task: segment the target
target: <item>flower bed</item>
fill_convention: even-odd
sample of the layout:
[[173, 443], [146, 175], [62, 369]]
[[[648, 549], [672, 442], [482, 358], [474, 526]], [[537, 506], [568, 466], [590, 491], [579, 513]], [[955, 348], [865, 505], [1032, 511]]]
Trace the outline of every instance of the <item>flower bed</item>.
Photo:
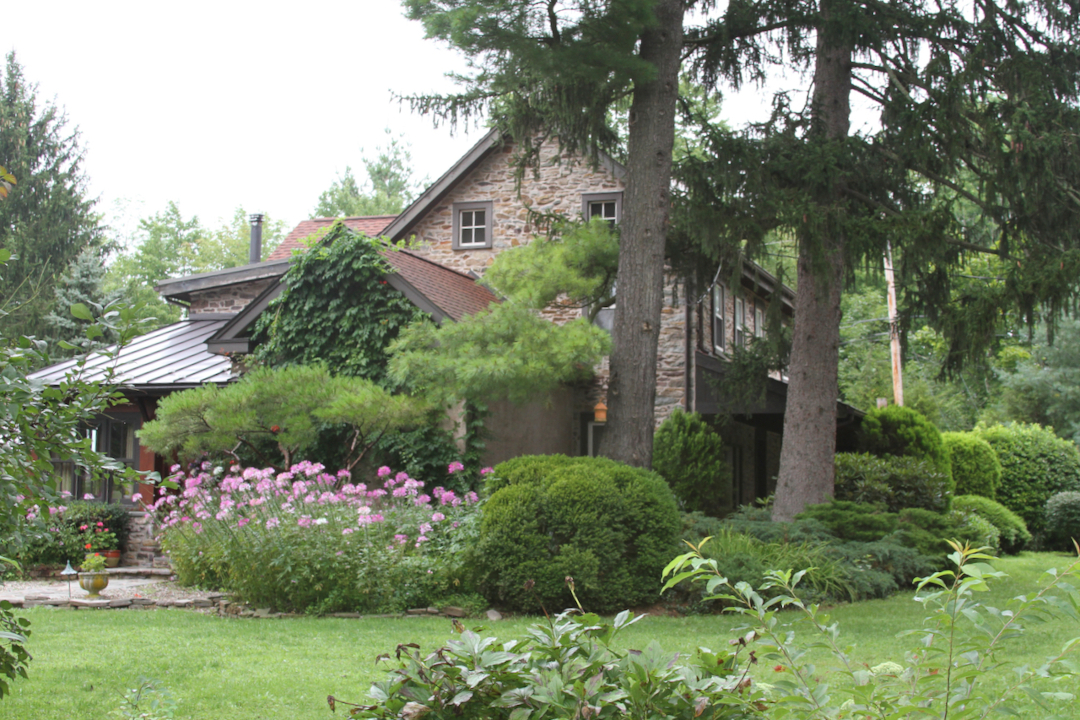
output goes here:
[[[299, 612], [392, 612], [467, 593], [466, 558], [477, 523], [479, 502], [473, 491], [460, 496], [439, 486], [425, 494], [423, 483], [384, 467], [373, 484], [353, 483], [347, 470], [329, 474], [321, 464], [302, 462], [279, 474], [272, 469], [212, 467], [209, 462], [186, 474], [175, 465], [170, 479], [183, 488], [181, 494], [165, 496], [154, 504], [163, 525], [163, 543], [181, 583], [231, 591], [249, 604]], [[450, 473], [461, 471], [460, 463], [453, 464]]]

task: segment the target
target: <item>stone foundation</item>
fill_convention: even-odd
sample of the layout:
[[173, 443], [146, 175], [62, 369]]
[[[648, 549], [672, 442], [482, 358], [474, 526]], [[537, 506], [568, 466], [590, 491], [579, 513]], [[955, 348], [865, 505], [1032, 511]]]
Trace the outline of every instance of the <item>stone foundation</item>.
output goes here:
[[169, 559], [161, 553], [160, 543], [156, 539], [156, 527], [152, 514], [145, 511], [129, 511], [129, 533], [126, 549], [121, 558], [121, 565], [127, 567], [170, 567]]

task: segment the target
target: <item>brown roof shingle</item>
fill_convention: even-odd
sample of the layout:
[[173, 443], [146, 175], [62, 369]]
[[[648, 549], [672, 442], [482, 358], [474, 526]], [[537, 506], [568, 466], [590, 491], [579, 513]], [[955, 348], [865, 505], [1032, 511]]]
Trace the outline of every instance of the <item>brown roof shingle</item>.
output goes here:
[[394, 269], [398, 275], [414, 287], [455, 321], [460, 321], [464, 316], [474, 314], [487, 308], [490, 304], [499, 300], [489, 289], [477, 283], [473, 277], [445, 267], [405, 250], [390, 249], [379, 252]]
[[398, 216], [394, 215], [383, 215], [379, 216], [364, 216], [340, 218], [314, 218], [301, 221], [282, 242], [265, 260], [269, 261], [289, 258], [294, 249], [301, 249], [305, 247], [303, 240], [320, 229], [329, 228], [335, 221], [340, 219], [346, 227], [371, 237], [377, 237]]

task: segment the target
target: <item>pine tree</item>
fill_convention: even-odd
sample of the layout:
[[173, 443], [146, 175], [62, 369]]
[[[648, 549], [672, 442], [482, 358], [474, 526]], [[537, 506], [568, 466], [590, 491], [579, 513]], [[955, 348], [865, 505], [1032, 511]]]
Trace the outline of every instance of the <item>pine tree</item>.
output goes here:
[[390, 137], [388, 145], [381, 147], [375, 160], [363, 159], [368, 179], [363, 188], [358, 184], [351, 168], [346, 166], [345, 173], [337, 178], [326, 191], [321, 194], [312, 217], [348, 217], [378, 215], [397, 215], [416, 197], [419, 189], [412, 179], [411, 156], [408, 145], [398, 138]]
[[[405, 0], [411, 18], [422, 20], [429, 36], [448, 41], [467, 55], [475, 69], [460, 95], [412, 98], [413, 110], [433, 113], [454, 123], [487, 111], [496, 127], [514, 139], [519, 151], [519, 171], [523, 173], [536, 164], [542, 141], [557, 141], [563, 150], [597, 159], [602, 150], [625, 158], [627, 170], [620, 235], [618, 303], [615, 310], [608, 395], [608, 425], [600, 453], [640, 467], [651, 464], [656, 384], [656, 362], [663, 294], [664, 253], [670, 206], [670, 172], [674, 139], [674, 123], [683, 40], [684, 0], [630, 0], [534, 4], [523, 0]], [[626, 149], [622, 148], [609, 110], [617, 104], [630, 105]]]
[[44, 320], [49, 328], [48, 337], [53, 342], [52, 351], [53, 358], [69, 356], [75, 351], [68, 352], [58, 345], [58, 341], [63, 341], [86, 350], [94, 349], [115, 343], [117, 339], [115, 332], [107, 331], [100, 337], [89, 339], [85, 337], [86, 323], [74, 317], [70, 310], [71, 306], [81, 303], [89, 308], [99, 308], [119, 299], [120, 293], [116, 291], [107, 291], [102, 288], [106, 273], [103, 249], [89, 246], [71, 263], [58, 281], [55, 290], [55, 304]]
[[0, 206], [0, 246], [11, 252], [12, 257], [0, 275], [0, 308], [8, 313], [4, 320], [6, 336], [47, 335], [46, 315], [53, 304], [56, 280], [85, 248], [101, 245], [103, 232], [94, 209], [95, 201], [87, 197], [77, 130], [69, 130], [64, 112], [50, 102], [38, 107], [35, 86], [25, 80], [22, 69], [12, 52], [7, 55], [0, 101], [0, 161], [17, 180]]
[[[1003, 309], [1017, 308], [1031, 317], [1036, 308], [1059, 313], [1074, 298], [1080, 262], [1080, 153], [1077, 142], [1080, 57], [1075, 46], [1080, 14], [1077, 2], [1017, 1], [866, 3], [847, 0], [731, 0], [722, 16], [688, 33], [688, 46], [707, 48], [695, 69], [698, 81], [731, 83], [763, 79], [773, 67], [802, 70], [811, 83], [804, 106], [783, 93], [775, 95], [769, 122], [737, 132], [705, 128], [704, 151], [693, 154], [679, 176], [685, 191], [681, 247], [706, 250], [706, 257], [760, 254], [767, 234], [778, 231], [798, 239], [798, 289], [783, 447], [774, 518], [789, 519], [805, 505], [832, 496], [841, 285], [860, 263], [879, 265], [887, 241], [902, 254], [909, 309], [927, 314], [944, 332], [953, 362], [988, 345]], [[967, 256], [982, 254], [1003, 258], [1003, 275], [997, 283], [957, 284], [951, 270]], [[851, 93], [878, 109], [877, 129], [851, 132]], [[965, 222], [975, 207], [979, 223]]]

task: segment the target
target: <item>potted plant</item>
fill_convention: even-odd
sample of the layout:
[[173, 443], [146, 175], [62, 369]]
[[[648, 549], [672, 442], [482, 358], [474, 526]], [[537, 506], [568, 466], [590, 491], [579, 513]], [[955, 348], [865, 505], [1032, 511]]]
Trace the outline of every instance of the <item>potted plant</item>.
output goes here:
[[109, 579], [106, 570], [106, 558], [97, 553], [87, 555], [82, 564], [83, 571], [78, 574], [80, 587], [88, 592], [90, 598], [100, 598], [99, 592], [107, 587]]
[[121, 555], [117, 536], [99, 520], [94, 526], [88, 525], [80, 526], [85, 548], [88, 554], [98, 553], [104, 556], [107, 567], [118, 567]]

